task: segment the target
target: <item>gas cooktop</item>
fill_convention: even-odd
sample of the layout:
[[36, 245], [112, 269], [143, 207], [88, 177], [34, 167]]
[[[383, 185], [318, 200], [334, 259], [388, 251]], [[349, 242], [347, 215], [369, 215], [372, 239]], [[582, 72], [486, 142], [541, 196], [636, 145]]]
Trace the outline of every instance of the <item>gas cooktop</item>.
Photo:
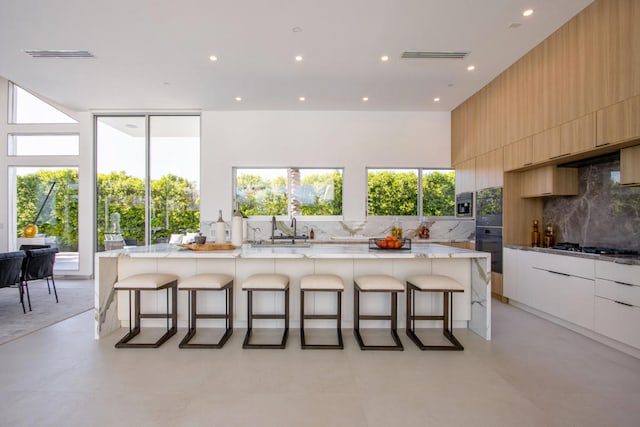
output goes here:
[[624, 249], [610, 248], [606, 247], [588, 246], [581, 246], [576, 243], [565, 242], [561, 242], [550, 248], [552, 249], [568, 251], [601, 255], [622, 256], [636, 256], [640, 255], [638, 251]]

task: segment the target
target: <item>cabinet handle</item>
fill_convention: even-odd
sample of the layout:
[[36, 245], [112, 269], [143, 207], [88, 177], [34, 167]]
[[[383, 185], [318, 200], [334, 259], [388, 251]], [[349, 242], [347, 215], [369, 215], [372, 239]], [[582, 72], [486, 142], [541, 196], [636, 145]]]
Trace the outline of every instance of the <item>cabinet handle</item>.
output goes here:
[[615, 303], [629, 307], [633, 307], [633, 305], [631, 304], [625, 303], [620, 301], [614, 300]]
[[551, 273], [564, 276], [569, 277], [572, 275], [568, 274], [549, 270], [545, 270], [548, 271], [550, 273]]
[[523, 166], [528, 166], [533, 164], [533, 162], [527, 162], [529, 163], [524, 163]]
[[612, 144], [609, 142], [607, 142], [605, 143], [596, 144], [597, 147], [600, 147]]
[[618, 281], [614, 281], [614, 283], [621, 285], [628, 286], [635, 286], [632, 284]]
[[551, 157], [549, 158], [551, 159], [555, 159], [566, 156], [570, 155], [572, 153], [566, 153], [564, 154], [559, 155]]

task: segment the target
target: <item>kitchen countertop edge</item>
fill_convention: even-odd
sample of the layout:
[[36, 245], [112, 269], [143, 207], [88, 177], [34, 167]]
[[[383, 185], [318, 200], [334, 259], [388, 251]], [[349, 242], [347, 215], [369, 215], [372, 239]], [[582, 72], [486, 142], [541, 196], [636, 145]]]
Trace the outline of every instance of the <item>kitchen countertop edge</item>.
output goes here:
[[517, 245], [505, 244], [504, 248], [514, 249], [535, 252], [566, 256], [610, 262], [628, 265], [640, 265], [640, 256], [618, 257], [612, 256], [569, 251], [546, 248]]

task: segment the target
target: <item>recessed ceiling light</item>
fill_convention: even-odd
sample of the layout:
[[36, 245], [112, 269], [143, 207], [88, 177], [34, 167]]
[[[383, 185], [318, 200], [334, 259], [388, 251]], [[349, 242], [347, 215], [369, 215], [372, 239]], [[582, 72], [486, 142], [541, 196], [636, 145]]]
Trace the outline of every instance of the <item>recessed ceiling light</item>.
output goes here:
[[381, 61], [385, 62], [389, 60], [389, 56], [385, 55], [381, 56]]
[[295, 55], [295, 59], [297, 62], [301, 62], [303, 59], [303, 57], [301, 55], [297, 55], [296, 57]]
[[305, 97], [299, 97], [299, 101], [302, 101], [300, 102], [305, 101]]
[[534, 12], [534, 10], [532, 9], [528, 9], [524, 11], [523, 11], [522, 15], [525, 17], [527, 17], [531, 16]]
[[239, 102], [242, 101], [242, 98], [238, 96], [239, 97], [235, 97], [235, 100]]
[[301, 27], [297, 26], [292, 28], [292, 32], [297, 33], [297, 32], [301, 32], [303, 31]]
[[125, 127], [133, 129], [137, 129], [138, 127], [138, 125], [130, 123], [126, 123], [128, 124], [125, 124]]
[[475, 66], [473, 65], [469, 65], [467, 68], [468, 71], [472, 71], [475, 70]]
[[217, 61], [218, 58], [216, 57], [218, 56], [212, 55], [209, 57], [210, 61]]
[[436, 97], [434, 98], [433, 99], [434, 102], [439, 102], [440, 100], [440, 98], [438, 97]]
[[368, 97], [364, 97], [363, 96], [362, 101], [366, 102], [370, 99]]

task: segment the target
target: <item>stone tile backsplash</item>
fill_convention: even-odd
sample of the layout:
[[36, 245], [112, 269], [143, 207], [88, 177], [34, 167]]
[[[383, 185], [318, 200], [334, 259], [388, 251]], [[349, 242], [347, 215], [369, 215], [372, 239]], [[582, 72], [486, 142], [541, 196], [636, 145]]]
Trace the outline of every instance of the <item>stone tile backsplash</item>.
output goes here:
[[[318, 221], [297, 219], [297, 235], [308, 234], [313, 229], [316, 241], [355, 240], [365, 240], [372, 237], [390, 236], [394, 218], [372, 218], [362, 221], [340, 221], [324, 220]], [[431, 240], [473, 240], [475, 236], [475, 222], [471, 220], [458, 220], [453, 218], [443, 219], [428, 218], [424, 220], [429, 226]], [[264, 221], [248, 220], [246, 240], [258, 240], [268, 240], [271, 235], [271, 221]], [[422, 221], [418, 219], [398, 219], [403, 229], [403, 237], [417, 239], [417, 230]], [[276, 235], [292, 235], [291, 220], [276, 222]]]
[[618, 159], [612, 158], [602, 162], [596, 162], [579, 167], [579, 192], [578, 196], [552, 197], [545, 200], [543, 208], [543, 225], [552, 224], [556, 235], [556, 242], [571, 242], [586, 246], [602, 246], [623, 249], [640, 250], [640, 187], [627, 187], [619, 185], [620, 163]]

